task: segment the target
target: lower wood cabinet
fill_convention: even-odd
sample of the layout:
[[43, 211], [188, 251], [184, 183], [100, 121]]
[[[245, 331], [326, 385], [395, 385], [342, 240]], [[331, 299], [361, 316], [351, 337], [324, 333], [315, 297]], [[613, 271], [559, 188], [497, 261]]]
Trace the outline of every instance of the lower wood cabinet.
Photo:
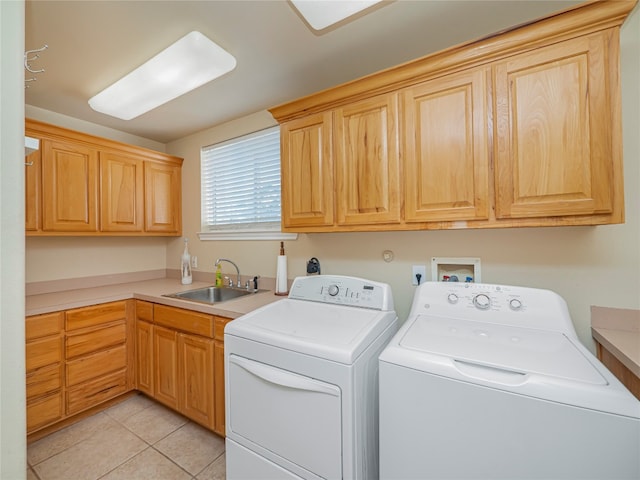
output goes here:
[[[219, 341], [214, 339], [214, 326], [221, 320], [230, 320], [201, 313], [137, 300], [136, 304], [137, 380], [137, 389], [146, 393], [153, 398], [198, 423], [224, 436], [224, 358], [218, 356]], [[218, 399], [221, 391], [222, 402]]]
[[133, 300], [108, 303], [52, 313], [28, 317], [25, 324], [26, 341], [27, 434], [32, 433], [118, 396], [134, 388]]

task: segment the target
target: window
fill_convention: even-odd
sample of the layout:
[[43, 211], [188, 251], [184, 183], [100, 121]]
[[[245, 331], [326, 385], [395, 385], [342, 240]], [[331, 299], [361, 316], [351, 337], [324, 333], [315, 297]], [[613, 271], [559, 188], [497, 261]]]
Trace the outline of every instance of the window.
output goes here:
[[202, 228], [201, 239], [272, 239], [291, 238], [296, 236], [282, 234], [280, 224], [281, 207], [280, 188], [280, 139], [278, 126], [213, 145], [201, 148], [201, 172]]

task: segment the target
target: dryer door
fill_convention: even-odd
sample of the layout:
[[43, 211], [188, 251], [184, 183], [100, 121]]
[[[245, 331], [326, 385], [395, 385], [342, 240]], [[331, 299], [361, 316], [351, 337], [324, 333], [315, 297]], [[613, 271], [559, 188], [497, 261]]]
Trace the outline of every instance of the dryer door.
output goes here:
[[[228, 361], [228, 413], [227, 436], [280, 464], [288, 467], [297, 466], [323, 478], [342, 478], [341, 452], [342, 448], [341, 415], [341, 391], [337, 386], [296, 374], [265, 364], [231, 354]], [[256, 409], [256, 403], [262, 407]]]

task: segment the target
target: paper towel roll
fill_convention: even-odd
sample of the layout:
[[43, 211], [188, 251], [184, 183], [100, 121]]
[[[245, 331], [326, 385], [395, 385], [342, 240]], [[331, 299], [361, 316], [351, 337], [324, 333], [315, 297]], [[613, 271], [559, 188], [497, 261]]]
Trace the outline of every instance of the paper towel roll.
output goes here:
[[276, 286], [275, 294], [284, 295], [288, 293], [287, 266], [287, 255], [279, 255], [277, 261]]

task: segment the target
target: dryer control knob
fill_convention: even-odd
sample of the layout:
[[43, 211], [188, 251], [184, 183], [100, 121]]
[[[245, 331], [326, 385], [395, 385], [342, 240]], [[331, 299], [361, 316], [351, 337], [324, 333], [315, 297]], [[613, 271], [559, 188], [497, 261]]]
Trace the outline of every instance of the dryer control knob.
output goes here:
[[522, 302], [518, 299], [514, 298], [509, 301], [509, 306], [512, 310], [517, 311], [521, 309], [523, 305], [522, 306]]
[[485, 310], [489, 309], [491, 305], [491, 301], [488, 295], [484, 294], [477, 294], [473, 299], [473, 303], [478, 309]]
[[337, 285], [333, 284], [328, 287], [328, 292], [330, 296], [336, 296], [339, 292], [339, 288]]
[[448, 302], [451, 304], [455, 304], [458, 302], [459, 298], [455, 293], [450, 293], [447, 297]]

